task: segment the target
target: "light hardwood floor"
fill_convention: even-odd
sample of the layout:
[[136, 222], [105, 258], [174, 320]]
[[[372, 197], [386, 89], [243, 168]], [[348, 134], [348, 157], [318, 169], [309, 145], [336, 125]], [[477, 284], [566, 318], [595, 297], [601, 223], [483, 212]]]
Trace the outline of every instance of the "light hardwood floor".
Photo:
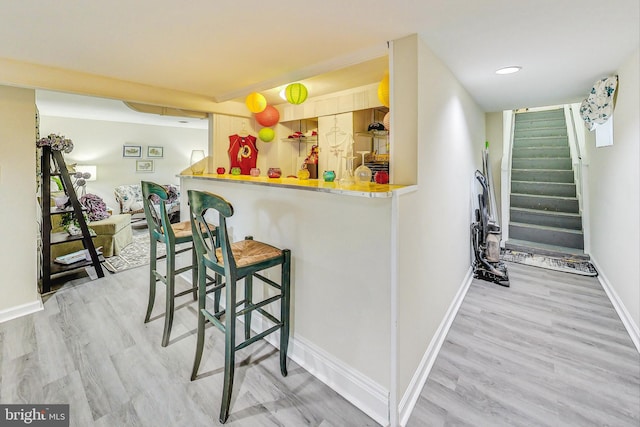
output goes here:
[[512, 287], [505, 288], [479, 280], [474, 280], [454, 321], [409, 421], [408, 427], [443, 426], [640, 426], [640, 356], [597, 279], [509, 263], [508, 268]]
[[[195, 351], [196, 305], [188, 295], [179, 299], [170, 344], [165, 348], [161, 347], [164, 286], [160, 286], [151, 322], [143, 324], [148, 293], [148, 265], [116, 274], [106, 273], [106, 278], [90, 281], [78, 277], [46, 299], [44, 311], [0, 324], [0, 403], [70, 403], [71, 426], [87, 427], [150, 426], [202, 426], [219, 425], [218, 418], [223, 380], [224, 342], [222, 332], [209, 328], [199, 378], [193, 382], [189, 380]], [[335, 392], [290, 360], [286, 379], [280, 375], [278, 351], [266, 342], [258, 342], [238, 352], [235, 379], [228, 426], [317, 426], [321, 427], [376, 426], [375, 422]]]
[[[640, 426], [640, 358], [597, 280], [509, 263], [512, 288], [503, 288], [480, 280], [472, 283], [407, 426]], [[72, 426], [217, 426], [222, 384], [223, 346], [222, 333], [209, 329], [200, 378], [192, 383], [189, 378], [195, 345], [195, 305], [185, 296], [177, 311], [170, 346], [161, 348], [163, 292], [159, 292], [152, 322], [142, 323], [147, 301], [146, 266], [91, 281], [79, 277], [45, 300], [45, 311], [0, 324], [0, 403], [71, 403]], [[290, 360], [288, 378], [280, 376], [277, 351], [266, 343], [257, 343], [240, 352], [228, 426], [286, 426], [356, 427], [377, 425], [374, 421]]]

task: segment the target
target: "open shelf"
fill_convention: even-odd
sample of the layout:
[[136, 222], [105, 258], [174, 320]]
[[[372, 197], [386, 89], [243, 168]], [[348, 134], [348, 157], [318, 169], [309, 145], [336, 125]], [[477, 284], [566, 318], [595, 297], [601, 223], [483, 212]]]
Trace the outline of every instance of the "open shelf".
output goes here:
[[389, 131], [385, 130], [384, 131], [380, 130], [374, 130], [372, 131], [368, 131], [356, 132], [356, 136], [366, 136], [380, 138], [384, 138], [388, 137], [389, 133]]
[[55, 244], [65, 243], [68, 242], [80, 240], [83, 240], [84, 236], [81, 234], [72, 236], [65, 232], [54, 232], [56, 233], [51, 233], [51, 237], [50, 244], [54, 245]]
[[288, 138], [281, 138], [281, 141], [286, 142], [296, 142], [313, 143], [317, 143], [317, 136], [313, 136], [311, 137]]
[[[97, 252], [92, 239], [92, 232], [89, 228], [84, 214], [85, 208], [79, 201], [63, 156], [62, 152], [54, 150], [46, 145], [41, 148], [41, 165], [42, 177], [40, 203], [42, 217], [41, 228], [41, 236], [42, 272], [39, 287], [40, 294], [46, 294], [52, 291], [52, 276], [59, 275], [90, 266], [94, 266], [97, 277], [104, 277], [104, 272], [101, 264], [105, 259]], [[69, 241], [81, 241], [90, 259], [83, 259], [72, 264], [58, 264], [52, 259], [51, 246]], [[80, 230], [82, 234], [72, 236], [65, 232], [52, 232], [52, 216], [62, 215], [67, 214], [71, 216]], [[63, 192], [68, 198], [68, 205], [61, 209], [50, 205], [52, 193], [51, 188], [51, 176], [60, 176], [63, 188]]]

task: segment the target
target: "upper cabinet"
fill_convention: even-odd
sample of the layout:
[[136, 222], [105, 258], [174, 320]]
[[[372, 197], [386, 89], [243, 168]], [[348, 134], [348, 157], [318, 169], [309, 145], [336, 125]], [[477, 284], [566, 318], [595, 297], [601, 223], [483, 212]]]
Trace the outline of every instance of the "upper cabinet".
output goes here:
[[297, 105], [289, 104], [282, 104], [277, 106], [281, 115], [281, 122], [286, 122], [313, 118], [381, 107], [383, 107], [379, 100], [377, 95], [378, 83], [372, 84], [336, 93], [326, 96], [311, 98], [302, 104]]

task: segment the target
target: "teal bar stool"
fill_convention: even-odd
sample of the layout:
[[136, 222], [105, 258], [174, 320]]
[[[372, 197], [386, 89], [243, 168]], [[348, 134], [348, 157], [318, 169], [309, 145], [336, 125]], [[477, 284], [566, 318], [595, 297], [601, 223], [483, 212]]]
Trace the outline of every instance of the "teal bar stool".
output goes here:
[[[150, 288], [148, 305], [144, 323], [149, 322], [156, 295], [156, 286], [159, 281], [164, 282], [166, 290], [164, 324], [162, 343], [163, 348], [168, 345], [173, 321], [175, 302], [175, 298], [192, 293], [193, 299], [197, 300], [197, 260], [196, 253], [193, 247], [193, 240], [190, 221], [173, 224], [170, 222], [166, 206], [168, 195], [164, 187], [152, 182], [142, 181], [143, 204], [150, 237], [150, 269], [149, 284]], [[192, 279], [193, 287], [175, 294], [175, 276], [192, 269]], [[192, 251], [191, 264], [180, 268], [176, 268], [176, 255], [190, 250]], [[157, 271], [157, 261], [166, 257], [166, 269], [164, 273]], [[166, 255], [157, 258], [157, 244], [165, 244]], [[176, 245], [184, 243], [192, 243], [186, 247], [176, 250]]]
[[[291, 255], [290, 250], [277, 248], [268, 244], [256, 241], [249, 237], [237, 242], [230, 243], [226, 221], [234, 212], [232, 205], [224, 199], [211, 193], [193, 190], [188, 190], [192, 231], [198, 260], [198, 270], [199, 308], [196, 351], [191, 380], [196, 379], [203, 352], [206, 321], [211, 323], [225, 334], [225, 359], [223, 392], [219, 421], [224, 424], [228, 417], [234, 377], [235, 352], [275, 332], [280, 330], [280, 369], [283, 376], [287, 376], [286, 366], [290, 324], [290, 277]], [[253, 301], [253, 277], [280, 291], [277, 294], [258, 302]], [[257, 311], [274, 324], [270, 328], [251, 336], [251, 316], [253, 311]], [[210, 226], [205, 215], [211, 210], [218, 212], [217, 240], [210, 234], [208, 238], [201, 230], [206, 230]], [[279, 265], [281, 266], [280, 285], [259, 273], [264, 270]], [[236, 346], [236, 320], [237, 316], [244, 316], [244, 341]], [[280, 320], [262, 307], [280, 300]], [[214, 271], [216, 285], [207, 290], [207, 269]], [[237, 301], [237, 282], [244, 278], [244, 299]], [[214, 292], [214, 311], [207, 309], [205, 296], [209, 292]], [[225, 292], [226, 308], [220, 310], [219, 299], [222, 288]]]

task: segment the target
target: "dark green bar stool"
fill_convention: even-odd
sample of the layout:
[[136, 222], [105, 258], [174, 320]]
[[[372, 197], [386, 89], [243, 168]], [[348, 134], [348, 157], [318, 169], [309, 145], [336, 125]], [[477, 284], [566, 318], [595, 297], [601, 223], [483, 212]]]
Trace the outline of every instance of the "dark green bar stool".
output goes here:
[[[173, 319], [175, 303], [175, 298], [191, 293], [195, 301], [197, 297], [197, 260], [196, 253], [193, 247], [193, 241], [190, 220], [171, 225], [165, 204], [168, 199], [168, 194], [164, 187], [153, 182], [141, 181], [144, 209], [150, 237], [150, 269], [149, 284], [150, 288], [148, 305], [144, 323], [149, 322], [155, 299], [157, 282], [162, 281], [166, 287], [166, 303], [164, 329], [161, 346], [166, 347], [169, 342]], [[179, 293], [175, 294], [175, 276], [192, 269], [192, 279], [193, 287]], [[176, 269], [176, 255], [191, 250], [192, 256], [191, 264], [181, 268]], [[157, 271], [157, 260], [167, 257], [165, 275]], [[166, 256], [157, 257], [157, 244], [164, 244], [166, 249]], [[191, 243], [189, 246], [176, 250], [176, 244]]]
[[[276, 331], [280, 330], [280, 368], [283, 376], [287, 375], [286, 361], [290, 324], [290, 276], [291, 254], [289, 249], [281, 249], [247, 238], [241, 241], [230, 243], [225, 220], [234, 214], [233, 206], [221, 197], [207, 192], [188, 190], [192, 230], [198, 260], [199, 308], [196, 351], [191, 380], [196, 379], [203, 352], [205, 327], [206, 321], [210, 322], [225, 334], [225, 360], [223, 393], [219, 421], [224, 424], [228, 417], [234, 377], [235, 352], [255, 342]], [[279, 293], [258, 302], [253, 301], [253, 277], [280, 291]], [[251, 337], [251, 316], [253, 311], [257, 311], [275, 325]], [[206, 229], [210, 226], [205, 215], [209, 210], [218, 211], [217, 241], [211, 235], [207, 238], [201, 231]], [[264, 270], [279, 265], [281, 266], [281, 279], [279, 284], [258, 273]], [[237, 316], [244, 316], [244, 341], [236, 346], [236, 320]], [[280, 300], [280, 320], [262, 307]], [[206, 304], [206, 292], [215, 292], [214, 311], [208, 310]], [[216, 281], [215, 286], [207, 290], [207, 268], [215, 273]], [[237, 301], [237, 281], [244, 278], [244, 299]], [[226, 308], [221, 310], [219, 306], [220, 291], [225, 290]], [[224, 277], [224, 283], [220, 283], [220, 277]]]

